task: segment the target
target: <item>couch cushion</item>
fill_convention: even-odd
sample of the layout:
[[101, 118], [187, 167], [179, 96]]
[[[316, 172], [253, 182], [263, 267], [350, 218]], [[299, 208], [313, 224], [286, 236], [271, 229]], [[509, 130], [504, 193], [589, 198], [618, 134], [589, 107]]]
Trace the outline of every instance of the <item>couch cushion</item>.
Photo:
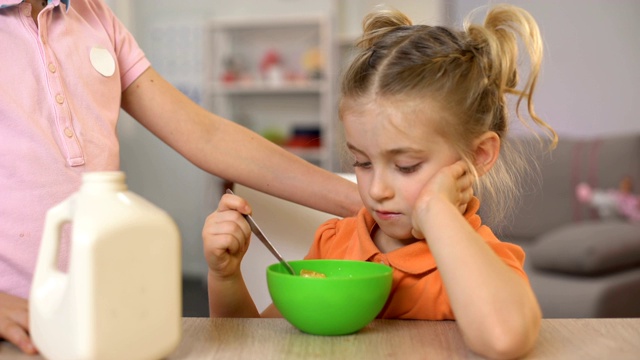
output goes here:
[[640, 266], [640, 224], [636, 224], [619, 221], [593, 221], [576, 224], [571, 224], [562, 226], [543, 235], [537, 239], [534, 245], [530, 247], [528, 255], [533, 267], [543, 270], [582, 275], [597, 275], [635, 266]]
[[[551, 230], [568, 223], [576, 223], [596, 219], [598, 214], [587, 205], [579, 203], [575, 196], [575, 188], [579, 182], [585, 182], [596, 188], [617, 188], [624, 176], [631, 176], [636, 190], [640, 187], [640, 162], [638, 158], [640, 151], [640, 136], [635, 134], [584, 139], [561, 136], [557, 148], [549, 154], [537, 154], [535, 157], [540, 164], [541, 181], [533, 174], [520, 200], [520, 204], [509, 224], [502, 232], [506, 238], [526, 238], [533, 239]], [[531, 142], [530, 138], [524, 137], [516, 141]]]

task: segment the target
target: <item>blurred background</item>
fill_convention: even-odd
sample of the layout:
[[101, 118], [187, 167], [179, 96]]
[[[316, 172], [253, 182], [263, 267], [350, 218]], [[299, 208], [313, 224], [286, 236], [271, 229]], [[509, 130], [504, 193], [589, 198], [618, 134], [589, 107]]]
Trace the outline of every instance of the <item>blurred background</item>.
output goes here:
[[[480, 0], [397, 0], [391, 1], [353, 0], [184, 0], [177, 2], [107, 0], [108, 4], [134, 35], [155, 69], [193, 100], [214, 112], [249, 127], [306, 159], [332, 171], [348, 171], [340, 162], [341, 135], [335, 114], [336, 91], [341, 70], [348, 61], [353, 43], [359, 34], [362, 17], [376, 5], [383, 3], [403, 11], [416, 23], [460, 26], [465, 16], [475, 9], [493, 3]], [[536, 111], [561, 134], [589, 137], [640, 131], [637, 107], [640, 100], [640, 43], [637, 39], [640, 1], [569, 0], [557, 1], [510, 0], [505, 2], [520, 6], [529, 11], [539, 23], [545, 42], [545, 58], [536, 96]], [[122, 112], [118, 130], [121, 141], [122, 170], [126, 171], [130, 188], [169, 212], [177, 222], [182, 232], [185, 289], [195, 284], [194, 293], [185, 302], [185, 315], [206, 316], [206, 295], [203, 291], [207, 267], [203, 259], [200, 233], [205, 217], [214, 210], [221, 193], [222, 181], [196, 168]], [[475, 18], [483, 19], [482, 9]]]

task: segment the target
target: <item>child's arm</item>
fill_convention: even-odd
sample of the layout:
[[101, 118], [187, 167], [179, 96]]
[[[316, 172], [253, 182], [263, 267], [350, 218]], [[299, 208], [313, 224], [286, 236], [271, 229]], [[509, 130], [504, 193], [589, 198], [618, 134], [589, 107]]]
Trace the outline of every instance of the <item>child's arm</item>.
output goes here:
[[210, 317], [261, 317], [244, 282], [241, 272], [241, 261], [248, 248], [251, 234], [250, 226], [241, 214], [248, 214], [252, 211], [246, 201], [238, 196], [226, 194], [220, 200], [217, 210], [206, 219], [202, 234], [204, 253], [209, 268], [208, 275], [208, 288]]
[[122, 107], [142, 125], [191, 162], [200, 168], [214, 175], [287, 200], [341, 216], [351, 216], [357, 213], [362, 204], [355, 184], [296, 156], [245, 127], [209, 112], [192, 101], [150, 67], [135, 80], [122, 94]]
[[414, 231], [418, 236], [424, 235], [435, 258], [451, 303], [458, 324], [465, 340], [471, 349], [485, 356], [496, 358], [511, 358], [521, 356], [533, 347], [539, 331], [541, 313], [536, 299], [528, 283], [504, 263], [485, 242], [461, 214], [459, 204], [466, 198], [471, 181], [467, 167], [461, 161], [444, 169], [431, 179], [422, 192], [414, 210]]

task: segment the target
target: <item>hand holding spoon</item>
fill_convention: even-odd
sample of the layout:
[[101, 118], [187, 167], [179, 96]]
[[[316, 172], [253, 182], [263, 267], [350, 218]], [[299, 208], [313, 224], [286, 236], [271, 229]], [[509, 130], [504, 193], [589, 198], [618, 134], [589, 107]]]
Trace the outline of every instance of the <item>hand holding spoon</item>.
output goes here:
[[[292, 275], [296, 275], [295, 271], [288, 262], [284, 260], [280, 253], [276, 250], [272, 244], [267, 238], [259, 227], [250, 215], [244, 215], [243, 215], [249, 224], [252, 231], [256, 236], [267, 248], [280, 262]], [[226, 193], [234, 195], [233, 191], [227, 188]]]

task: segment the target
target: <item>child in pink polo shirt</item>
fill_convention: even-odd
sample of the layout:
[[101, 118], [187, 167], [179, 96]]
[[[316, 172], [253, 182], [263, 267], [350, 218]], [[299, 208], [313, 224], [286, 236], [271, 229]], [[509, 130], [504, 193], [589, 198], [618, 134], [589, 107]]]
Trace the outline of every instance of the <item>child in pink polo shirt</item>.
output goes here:
[[[339, 215], [353, 215], [362, 204], [354, 184], [300, 159], [245, 128], [208, 112], [190, 100], [166, 81], [154, 70], [132, 36], [101, 0], [0, 0], [0, 147], [0, 339], [11, 341], [27, 353], [36, 353], [28, 335], [28, 296], [42, 233], [46, 211], [78, 190], [83, 172], [118, 170], [120, 157], [116, 126], [121, 108], [192, 163], [211, 174]], [[61, 262], [66, 263], [69, 247], [61, 246]]]
[[[415, 25], [402, 13], [391, 10], [379, 10], [366, 16], [358, 53], [343, 77], [339, 111], [364, 207], [356, 217], [330, 220], [321, 226], [306, 258], [336, 258], [383, 262], [392, 267], [394, 272], [392, 292], [379, 317], [428, 320], [455, 319], [468, 346], [480, 355], [498, 358], [516, 358], [532, 349], [539, 331], [541, 312], [523, 269], [524, 253], [518, 246], [499, 241], [477, 214], [482, 199], [488, 218], [501, 218], [516, 194], [517, 164], [509, 161], [519, 154], [508, 147], [509, 95], [516, 95], [516, 113], [523, 122], [527, 122], [517, 111], [521, 101], [525, 101], [531, 122], [547, 131], [555, 147], [556, 132], [534, 113], [532, 97], [542, 57], [542, 40], [536, 22], [525, 10], [509, 5], [499, 5], [489, 9], [483, 25], [469, 25], [460, 31], [437, 26]], [[260, 316], [241, 278], [240, 265], [250, 233], [249, 226], [241, 215], [252, 211], [245, 200], [233, 195], [223, 195], [216, 212], [208, 218], [203, 231], [204, 248], [209, 267], [210, 316]], [[528, 76], [519, 88], [518, 48], [519, 40], [529, 55]], [[279, 315], [272, 304], [261, 316]]]

